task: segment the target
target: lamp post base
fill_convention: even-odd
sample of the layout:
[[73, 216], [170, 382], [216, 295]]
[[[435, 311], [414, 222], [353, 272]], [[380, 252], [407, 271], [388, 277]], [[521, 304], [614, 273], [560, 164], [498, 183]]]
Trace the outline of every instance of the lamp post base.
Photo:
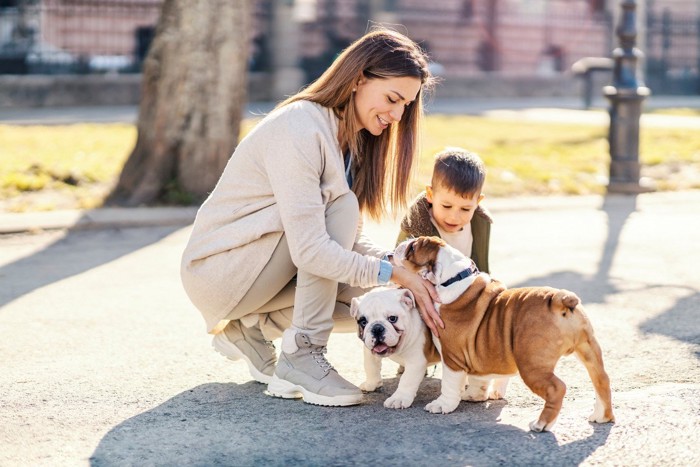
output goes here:
[[639, 183], [631, 182], [610, 182], [607, 187], [607, 194], [616, 194], [633, 195], [652, 192], [656, 190], [650, 186], [645, 186]]
[[609, 110], [610, 118], [610, 123], [608, 139], [610, 147], [610, 175], [608, 189], [608, 193], [614, 193], [635, 194], [653, 191], [653, 188], [640, 184], [639, 137], [640, 130], [639, 126], [643, 100], [650, 94], [648, 87], [640, 86], [630, 89], [623, 88], [619, 89], [613, 86], [605, 86], [604, 93], [611, 105]]

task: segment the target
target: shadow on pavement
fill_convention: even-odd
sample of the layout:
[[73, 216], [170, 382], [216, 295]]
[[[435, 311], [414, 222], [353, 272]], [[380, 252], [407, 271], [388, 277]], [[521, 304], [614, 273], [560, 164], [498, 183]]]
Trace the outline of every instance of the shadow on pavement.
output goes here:
[[114, 465], [358, 465], [451, 465], [538, 464], [578, 465], [606, 442], [611, 425], [593, 426], [593, 433], [584, 439], [560, 446], [552, 433], [534, 434], [496, 421], [507, 402], [499, 401], [489, 404], [461, 404], [457, 411], [448, 416], [429, 414], [422, 409], [439, 388], [439, 380], [428, 378], [424, 383], [413, 406], [404, 410], [385, 409], [381, 405], [387, 393], [395, 388], [397, 379], [385, 381], [385, 394], [368, 394], [366, 404], [354, 407], [334, 408], [313, 406], [302, 402], [272, 398], [263, 394], [264, 386], [253, 382], [243, 384], [219, 383], [201, 385], [178, 395], [158, 406], [121, 423], [103, 437], [90, 459], [91, 466]]
[[584, 303], [603, 303], [608, 295], [618, 293], [617, 289], [610, 279], [610, 272], [616, 252], [619, 246], [620, 235], [630, 215], [636, 211], [636, 196], [625, 196], [623, 197], [605, 197], [603, 204], [601, 209], [606, 213], [608, 220], [608, 232], [600, 258], [598, 269], [593, 277], [587, 277], [578, 272], [566, 270], [552, 273], [545, 276], [535, 277], [512, 287], [545, 286], [568, 289], [579, 295]]
[[[604, 303], [607, 296], [621, 292], [611, 280], [610, 273], [619, 243], [621, 233], [629, 217], [636, 209], [636, 196], [626, 196], [622, 197], [606, 197], [602, 207], [608, 217], [608, 233], [600, 258], [598, 269], [593, 277], [587, 277], [575, 271], [560, 271], [544, 276], [532, 278], [513, 287], [521, 287], [545, 285], [558, 288], [565, 288], [573, 291], [581, 297], [584, 303]], [[696, 355], [700, 359], [700, 292], [692, 288], [684, 287], [689, 289], [693, 294], [678, 301], [675, 306], [641, 325], [640, 330], [644, 332], [664, 335], [678, 340], [699, 346]], [[640, 287], [648, 289], [670, 287], [662, 284], [645, 284]], [[631, 290], [628, 285], [625, 291], [629, 293]]]
[[664, 335], [680, 341], [692, 344], [696, 347], [695, 354], [697, 358], [700, 358], [700, 292], [695, 291], [695, 293], [677, 301], [673, 307], [661, 314], [645, 322], [640, 325], [640, 330], [646, 333]]
[[82, 273], [112, 261], [156, 242], [181, 228], [181, 226], [168, 226], [155, 228], [120, 228], [93, 230], [68, 229], [63, 236], [39, 251], [0, 267], [0, 278], [5, 277], [12, 278], [12, 287], [0, 287], [0, 307], [35, 290], [53, 283]]

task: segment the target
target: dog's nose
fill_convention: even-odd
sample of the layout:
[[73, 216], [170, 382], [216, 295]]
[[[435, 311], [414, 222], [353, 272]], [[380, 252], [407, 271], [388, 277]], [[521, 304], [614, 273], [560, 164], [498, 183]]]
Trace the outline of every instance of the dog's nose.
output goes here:
[[373, 325], [371, 329], [371, 333], [373, 337], [378, 338], [382, 337], [385, 331], [385, 330], [384, 326], [378, 323], [377, 323]]

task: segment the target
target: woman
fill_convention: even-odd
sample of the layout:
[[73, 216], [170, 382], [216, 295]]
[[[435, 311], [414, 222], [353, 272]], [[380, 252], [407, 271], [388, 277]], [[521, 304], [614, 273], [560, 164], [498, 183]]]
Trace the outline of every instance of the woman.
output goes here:
[[[216, 350], [233, 360], [243, 358], [256, 381], [268, 383], [268, 394], [286, 398], [302, 397], [306, 403], [334, 406], [359, 404], [362, 392], [339, 375], [323, 356], [331, 330], [355, 331], [348, 307], [351, 299], [369, 288], [392, 281], [411, 290], [431, 330], [442, 324], [432, 304], [437, 297], [433, 286], [418, 276], [391, 264], [385, 251], [371, 243], [362, 233], [361, 212], [379, 219], [388, 204], [394, 208], [405, 205], [417, 147], [417, 133], [422, 114], [422, 90], [432, 83], [425, 55], [409, 38], [385, 29], [370, 32], [348, 47], [315, 83], [281, 103], [240, 142], [214, 190], [200, 208], [182, 262], [182, 280], [189, 297], [204, 316]], [[283, 334], [279, 361], [269, 341]]]

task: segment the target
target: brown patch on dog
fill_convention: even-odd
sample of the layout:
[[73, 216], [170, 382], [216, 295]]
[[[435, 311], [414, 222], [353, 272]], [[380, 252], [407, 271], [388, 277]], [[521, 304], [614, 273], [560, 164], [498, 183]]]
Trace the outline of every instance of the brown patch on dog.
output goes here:
[[425, 267], [433, 271], [435, 262], [440, 248], [446, 244], [445, 241], [438, 237], [419, 237], [409, 243], [404, 254], [405, 259], [410, 263], [408, 268], [415, 272]]

